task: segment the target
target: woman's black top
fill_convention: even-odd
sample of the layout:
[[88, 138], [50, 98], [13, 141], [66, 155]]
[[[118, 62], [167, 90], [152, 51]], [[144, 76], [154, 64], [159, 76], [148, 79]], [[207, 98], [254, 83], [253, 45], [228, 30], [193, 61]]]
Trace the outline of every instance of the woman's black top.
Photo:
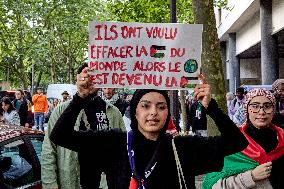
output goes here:
[[[127, 153], [127, 133], [118, 130], [96, 131], [91, 130], [83, 131], [75, 131], [73, 126], [75, 125], [76, 119], [80, 111], [88, 103], [88, 99], [83, 99], [76, 95], [60, 117], [55, 125], [50, 137], [51, 141], [61, 146], [77, 152], [83, 152], [89, 159], [89, 161], [79, 162], [81, 167], [83, 166], [86, 172], [89, 164], [98, 164], [102, 171], [106, 172], [108, 185], [109, 189], [128, 189], [131, 176], [131, 171]], [[216, 101], [212, 99], [206, 111], [215, 122], [222, 136], [204, 138], [197, 136], [179, 136], [174, 139], [182, 167], [186, 182], [188, 188], [195, 188], [195, 176], [214, 171], [222, 171], [224, 156], [235, 153], [244, 149], [248, 144], [247, 140], [227, 115], [224, 114], [218, 107]], [[179, 188], [179, 182], [175, 159], [171, 142], [173, 138], [169, 135], [164, 135], [160, 140], [161, 144], [156, 165], [150, 176], [147, 178], [148, 189], [175, 189]], [[135, 154], [137, 171], [141, 173], [144, 169], [155, 150], [157, 142], [149, 140], [139, 133], [134, 136], [133, 142], [136, 141], [133, 146]], [[90, 167], [88, 173], [91, 175], [92, 171]], [[94, 188], [91, 185], [84, 188]]]

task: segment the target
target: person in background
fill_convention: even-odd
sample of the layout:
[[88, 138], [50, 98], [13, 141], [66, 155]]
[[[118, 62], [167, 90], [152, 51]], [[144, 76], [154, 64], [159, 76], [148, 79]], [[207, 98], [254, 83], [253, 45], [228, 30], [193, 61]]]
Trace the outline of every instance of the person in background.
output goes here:
[[64, 102], [70, 100], [68, 91], [62, 91], [64, 92], [60, 95], [62, 95], [62, 100], [63, 98], [62, 102]]
[[125, 113], [123, 117], [124, 124], [127, 132], [131, 130], [130, 124], [131, 126], [130, 111], [130, 107], [129, 105], [126, 109]]
[[226, 95], [227, 106], [228, 112], [229, 117], [232, 119], [230, 112], [229, 114], [230, 110], [230, 109], [232, 101], [235, 97], [235, 96], [232, 92], [228, 92]]
[[[81, 166], [86, 165], [88, 169], [83, 170], [90, 174], [94, 170], [89, 166], [99, 158], [99, 163], [106, 172], [109, 188], [134, 189], [140, 188], [167, 189], [174, 189], [179, 188], [183, 185], [189, 188], [195, 188], [195, 176], [215, 170], [219, 170], [222, 168], [224, 156], [237, 152], [243, 149], [247, 146], [247, 142], [245, 138], [229, 117], [220, 110], [215, 100], [211, 99], [211, 87], [207, 84], [198, 84], [195, 89], [195, 98], [200, 100], [201, 104], [205, 107], [206, 111], [214, 120], [221, 133], [221, 136], [215, 137], [183, 136], [174, 136], [166, 134], [166, 130], [170, 119], [170, 101], [167, 92], [163, 90], [149, 89], [140, 89], [136, 90], [130, 103], [131, 130], [127, 133], [117, 130], [97, 131], [89, 130], [85, 132], [76, 131], [72, 126], [76, 122], [76, 118], [84, 107], [90, 103], [89, 99], [92, 91], [93, 85], [89, 83], [89, 77], [76, 83], [80, 86], [87, 86], [83, 90], [79, 90], [72, 100], [70, 104], [62, 114], [56, 123], [50, 135], [50, 140], [56, 144], [84, 154], [90, 161], [80, 161]], [[91, 182], [86, 188], [94, 188]]]
[[276, 99], [276, 111], [274, 116], [272, 122], [273, 123], [284, 129], [284, 79], [278, 79], [273, 83], [272, 88], [273, 89]]
[[113, 88], [102, 88], [103, 93], [102, 95], [102, 99], [106, 101], [106, 102], [111, 104], [117, 107], [121, 113], [122, 115], [123, 117], [124, 115], [126, 110], [129, 105], [124, 99], [120, 98], [118, 94], [114, 91], [117, 89]]
[[[89, 152], [82, 154], [67, 149], [54, 144], [49, 138], [51, 132], [55, 124], [66, 109], [73, 104], [73, 99], [60, 104], [52, 111], [42, 147], [41, 162], [41, 176], [43, 189], [80, 189], [81, 187], [85, 188], [86, 185], [90, 185], [92, 189], [102, 188], [104, 189], [106, 184], [103, 178], [101, 182], [101, 168], [100, 170], [101, 162], [99, 156], [91, 159], [87, 155]], [[108, 104], [97, 95], [98, 88], [94, 88], [90, 97], [87, 105], [82, 104], [84, 107], [76, 117], [73, 117], [77, 120], [73, 125], [69, 125], [76, 130], [86, 131], [93, 130], [105, 130], [116, 129], [125, 131], [123, 120], [121, 114], [117, 108], [111, 104]], [[77, 83], [83, 82], [82, 79], [85, 80], [85, 74], [88, 64], [84, 64], [78, 69], [77, 76]], [[91, 162], [90, 164], [82, 165], [80, 167], [78, 161]], [[84, 86], [80, 86], [77, 90], [85, 90]], [[84, 171], [89, 168], [92, 170], [91, 173]], [[112, 164], [115, 159], [108, 163]], [[91, 152], [93, 148], [90, 143]]]
[[27, 122], [25, 125], [25, 127], [32, 128], [32, 125], [34, 125], [34, 118], [33, 107], [32, 98], [31, 94], [24, 91], [25, 95], [24, 99], [25, 98], [26, 99], [28, 107], [28, 111]]
[[199, 101], [195, 101], [190, 107], [188, 113], [187, 120], [188, 118], [186, 129], [187, 134], [190, 131], [191, 129], [193, 133], [200, 136], [207, 136], [207, 124], [206, 109], [201, 105]]
[[20, 119], [19, 115], [14, 107], [12, 103], [8, 97], [3, 97], [1, 101], [2, 108], [3, 112], [2, 113], [2, 117], [0, 118], [0, 122], [7, 124], [10, 124], [20, 126]]
[[52, 102], [52, 112], [59, 104], [59, 100], [56, 98], [54, 98]]
[[244, 102], [244, 96], [245, 92], [244, 88], [240, 87], [236, 90], [236, 97], [232, 100], [229, 113], [229, 117], [233, 118], [234, 115], [239, 108], [240, 106], [241, 108]]
[[250, 90], [246, 95], [244, 106], [245, 107], [247, 119], [245, 123], [240, 129], [243, 134], [249, 142], [249, 145], [242, 151], [236, 154], [226, 157], [224, 166], [222, 172], [211, 173], [206, 176], [202, 185], [204, 189], [273, 189], [283, 189], [284, 187], [283, 177], [284, 171], [284, 130], [271, 123], [275, 109], [275, 97], [269, 90], [259, 88]]
[[53, 98], [49, 100], [48, 101], [48, 112], [46, 117], [45, 115], [45, 123], [48, 123], [49, 120], [52, 112], [56, 107], [59, 103], [59, 100], [57, 98]]
[[46, 97], [43, 93], [43, 89], [40, 87], [38, 87], [37, 90], [37, 94], [33, 95], [32, 100], [34, 107], [34, 125], [33, 129], [38, 129], [36, 130], [44, 131], [43, 124], [44, 124], [45, 116], [47, 116], [48, 112], [48, 102]]
[[13, 105], [16, 109], [19, 115], [20, 119], [20, 125], [22, 126], [26, 126], [24, 125], [28, 124], [27, 117], [28, 119], [28, 102], [25, 98], [25, 92], [24, 94], [23, 90], [17, 90], [15, 93], [15, 98], [12, 102]]
[[120, 92], [120, 97], [121, 99], [126, 101], [127, 93], [123, 92], [121, 94]]
[[246, 116], [245, 112], [246, 112], [243, 103], [237, 110], [233, 116], [232, 119], [235, 124], [239, 127], [241, 127], [245, 121], [246, 120]]

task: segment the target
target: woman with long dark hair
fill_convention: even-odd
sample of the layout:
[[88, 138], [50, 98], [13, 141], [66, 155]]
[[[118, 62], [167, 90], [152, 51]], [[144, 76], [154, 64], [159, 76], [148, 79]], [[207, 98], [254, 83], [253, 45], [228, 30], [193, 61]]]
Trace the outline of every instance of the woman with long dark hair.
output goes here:
[[1, 121], [6, 124], [9, 124], [16, 125], [20, 126], [20, 119], [19, 115], [14, 107], [12, 103], [8, 97], [3, 97], [1, 101], [1, 103], [3, 111]]
[[15, 98], [12, 102], [13, 105], [16, 109], [19, 115], [20, 119], [20, 124], [21, 126], [25, 126], [27, 122], [28, 112], [28, 103], [25, 97], [25, 94], [23, 90], [18, 89], [15, 93]]

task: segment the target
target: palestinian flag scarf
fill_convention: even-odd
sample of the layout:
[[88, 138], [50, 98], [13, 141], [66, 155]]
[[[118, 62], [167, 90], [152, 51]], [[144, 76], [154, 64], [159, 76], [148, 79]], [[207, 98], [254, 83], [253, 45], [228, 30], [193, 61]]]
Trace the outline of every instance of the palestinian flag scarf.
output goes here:
[[283, 156], [284, 152], [284, 130], [274, 125], [269, 126], [276, 132], [278, 141], [276, 148], [268, 153], [266, 153], [264, 149], [258, 144], [249, 136], [245, 132], [248, 126], [247, 122], [243, 127], [239, 128], [249, 142], [247, 148], [242, 151], [232, 155], [226, 156], [224, 159], [224, 166], [221, 172], [213, 172], [206, 175], [203, 181], [202, 185], [202, 189], [211, 189], [212, 187], [219, 179], [228, 177], [237, 174], [250, 170], [261, 164], [278, 159], [279, 157]]
[[278, 159], [280, 157], [284, 154], [284, 130], [272, 124], [271, 124], [270, 128], [276, 132], [278, 141], [278, 144], [275, 149], [268, 153], [266, 153], [264, 149], [249, 136], [245, 131], [247, 129], [248, 125], [249, 124], [247, 124], [240, 128], [240, 129], [246, 138], [248, 140], [249, 144], [246, 149], [243, 150], [242, 153], [260, 164], [261, 164]]

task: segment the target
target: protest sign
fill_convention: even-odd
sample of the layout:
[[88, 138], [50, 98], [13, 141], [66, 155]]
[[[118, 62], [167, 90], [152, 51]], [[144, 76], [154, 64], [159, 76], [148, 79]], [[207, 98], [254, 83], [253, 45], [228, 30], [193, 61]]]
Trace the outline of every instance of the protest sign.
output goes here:
[[126, 88], [140, 88], [171, 89], [181, 89], [197, 82], [197, 77], [200, 72], [201, 61], [202, 25], [179, 24], [169, 23], [135, 23], [113, 22], [98, 22], [94, 21], [89, 23], [89, 48], [88, 46], [89, 66], [95, 70], [90, 73], [93, 81], [97, 87]]

